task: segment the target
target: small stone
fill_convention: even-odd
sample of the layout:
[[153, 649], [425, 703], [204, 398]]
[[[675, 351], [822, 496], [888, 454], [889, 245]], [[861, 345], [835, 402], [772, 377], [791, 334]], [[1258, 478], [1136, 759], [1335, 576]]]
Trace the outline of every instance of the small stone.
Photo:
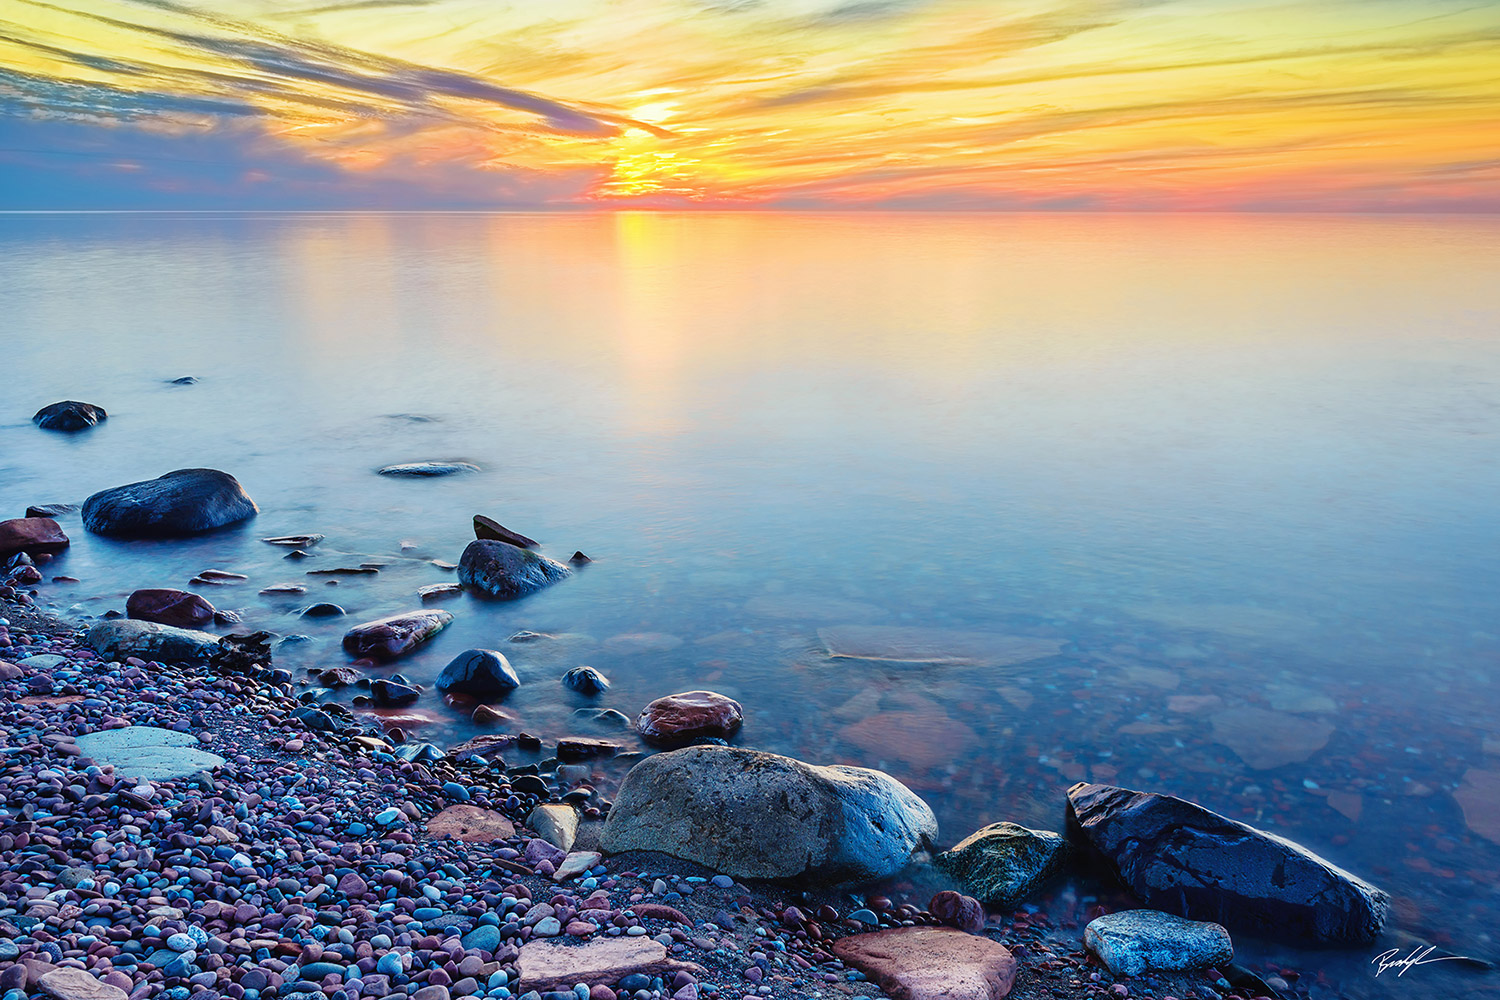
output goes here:
[[584, 665], [572, 668], [563, 675], [562, 682], [563, 686], [576, 692], [587, 695], [595, 695], [601, 693], [609, 687], [610, 683], [606, 677], [593, 667]]
[[982, 933], [985, 922], [984, 908], [976, 898], [949, 890], [936, 893], [929, 904], [929, 911], [942, 922], [967, 933], [976, 934]]
[[729, 739], [741, 728], [743, 712], [739, 703], [715, 692], [698, 690], [669, 695], [652, 701], [641, 713], [636, 722], [636, 727], [642, 738], [653, 745], [671, 747], [684, 745], [705, 737]]
[[437, 690], [466, 694], [481, 700], [489, 700], [503, 697], [520, 685], [520, 678], [504, 655], [494, 650], [482, 649], [469, 649], [455, 657], [439, 674], [436, 683]]
[[989, 825], [972, 834], [950, 850], [935, 856], [934, 865], [951, 874], [979, 899], [1004, 908], [1014, 908], [1060, 868], [1067, 851], [1065, 839], [1055, 832], [1032, 830], [1007, 821]]
[[564, 852], [570, 851], [577, 837], [579, 822], [578, 815], [573, 806], [565, 803], [545, 803], [532, 810], [525, 823], [544, 840]]

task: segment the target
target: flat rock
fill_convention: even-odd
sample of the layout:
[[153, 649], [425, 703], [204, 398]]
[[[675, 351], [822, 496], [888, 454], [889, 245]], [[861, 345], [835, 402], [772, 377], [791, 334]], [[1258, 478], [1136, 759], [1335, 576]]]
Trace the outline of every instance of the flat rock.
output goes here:
[[948, 928], [902, 927], [841, 938], [832, 945], [835, 956], [866, 974], [889, 995], [897, 1000], [1001, 1000], [1012, 990], [1017, 972], [1017, 961], [1005, 946], [983, 937]]
[[199, 595], [175, 589], [142, 589], [133, 592], [127, 600], [126, 613], [129, 618], [187, 629], [198, 628], [213, 622], [215, 610], [212, 604]]
[[427, 641], [453, 621], [453, 614], [438, 610], [422, 610], [395, 615], [358, 625], [347, 632], [342, 641], [342, 648], [351, 655], [384, 661], [394, 659], [409, 653]]
[[84, 970], [70, 967], [60, 967], [41, 976], [37, 981], [43, 992], [56, 1000], [127, 1000], [129, 994], [123, 989], [103, 982]]
[[610, 854], [630, 850], [658, 851], [700, 863], [732, 877], [767, 878], [809, 877], [824, 881], [869, 880], [884, 877], [904, 868], [915, 851], [936, 836], [937, 823], [928, 805], [895, 779], [879, 771], [840, 765], [819, 767], [779, 755], [730, 747], [698, 746], [652, 755], [635, 766], [625, 777], [602, 833], [602, 845]]
[[984, 826], [948, 851], [934, 857], [935, 865], [958, 879], [974, 896], [985, 902], [1012, 910], [1060, 868], [1067, 854], [1067, 843], [1061, 835], [1051, 831], [1032, 830], [1014, 823], [1002, 822]]
[[487, 843], [512, 837], [515, 831], [513, 823], [502, 814], [475, 806], [459, 804], [447, 807], [427, 821], [427, 830], [433, 837], [447, 837], [470, 843]]
[[205, 632], [178, 628], [158, 623], [127, 618], [100, 622], [91, 627], [86, 636], [86, 643], [102, 656], [111, 659], [122, 659], [129, 656], [172, 662], [198, 662], [206, 659], [219, 648], [219, 637]]
[[565, 803], [545, 803], [536, 807], [527, 818], [526, 825], [545, 841], [565, 852], [570, 851], [576, 841], [579, 825], [578, 813], [572, 805]]
[[259, 509], [234, 477], [221, 471], [208, 469], [186, 469], [170, 472], [158, 478], [104, 490], [89, 497], [82, 506], [84, 528], [93, 533], [122, 538], [167, 538], [196, 534], [220, 528], [255, 516]]
[[554, 990], [571, 990], [575, 983], [614, 983], [628, 975], [639, 973], [652, 976], [683, 970], [695, 976], [705, 975], [704, 970], [694, 964], [670, 960], [665, 946], [650, 937], [596, 938], [580, 945], [568, 945], [560, 942], [533, 940], [523, 945], [516, 963], [519, 973], [518, 989], [544, 992]]
[[1008, 666], [1057, 655], [1063, 646], [1056, 640], [990, 633], [901, 626], [847, 625], [819, 629], [818, 634], [831, 657], [904, 663], [967, 664], [993, 666]]
[[57, 522], [49, 517], [26, 517], [0, 521], [0, 559], [5, 559], [23, 552], [29, 555], [53, 554], [63, 551], [70, 545], [70, 541]]
[[479, 472], [480, 468], [472, 463], [460, 462], [419, 462], [399, 464], [384, 467], [378, 470], [380, 475], [411, 477], [437, 477], [465, 473]]
[[513, 599], [535, 592], [572, 575], [572, 571], [566, 566], [530, 550], [493, 539], [480, 539], [470, 543], [462, 554], [458, 568], [458, 581], [465, 586], [497, 598]]
[[889, 762], [891, 766], [903, 765], [911, 771], [924, 771], [949, 764], [964, 757], [979, 741], [973, 730], [934, 706], [911, 711], [890, 711], [873, 714], [840, 728], [838, 737], [862, 750], [874, 760]]
[[1464, 774], [1459, 788], [1453, 794], [1463, 811], [1465, 822], [1469, 829], [1478, 835], [1500, 845], [1500, 771], [1493, 771], [1469, 768]]
[[37, 517], [56, 518], [77, 512], [80, 508], [78, 504], [66, 503], [31, 505], [26, 508], [25, 517], [30, 518]]
[[649, 703], [636, 720], [636, 729], [645, 741], [654, 745], [672, 747], [685, 745], [703, 737], [728, 739], [740, 730], [744, 712], [738, 702], [714, 692], [698, 690], [664, 696]]
[[103, 408], [93, 404], [72, 400], [64, 400], [45, 406], [34, 414], [32, 420], [39, 428], [71, 432], [87, 429], [107, 419], [107, 413]]
[[473, 529], [477, 539], [489, 539], [501, 541], [522, 548], [534, 548], [538, 545], [537, 541], [507, 528], [491, 518], [476, 514], [473, 518]]
[[133, 726], [119, 729], [99, 731], [78, 736], [76, 742], [81, 751], [100, 765], [113, 765], [118, 772], [131, 777], [149, 780], [164, 780], [213, 769], [225, 763], [223, 758], [200, 749], [199, 741], [190, 734], [155, 727]]
[[1114, 868], [1123, 884], [1147, 906], [1189, 918], [1244, 928], [1258, 935], [1297, 942], [1361, 945], [1373, 942], [1382, 930], [1391, 903], [1386, 893], [1294, 843], [1175, 797], [1098, 784], [1078, 783], [1068, 790], [1069, 824]]
[[1250, 706], [1242, 706], [1218, 712], [1210, 717], [1215, 741], [1229, 747], [1250, 767], [1257, 770], [1267, 770], [1306, 760], [1324, 747], [1335, 730], [1332, 726], [1319, 721]]
[[634, 654], [656, 652], [667, 652], [681, 647], [684, 643], [681, 637], [667, 633], [655, 632], [639, 632], [615, 635], [605, 640], [602, 646], [611, 653]]
[[1141, 909], [1113, 913], [1096, 918], [1085, 927], [1084, 944], [1116, 977], [1135, 977], [1147, 972], [1177, 972], [1216, 966], [1233, 960], [1233, 946], [1228, 931], [1218, 923], [1196, 921], [1158, 911]]
[[277, 536], [263, 538], [261, 541], [274, 545], [298, 549], [304, 549], [312, 547], [324, 540], [325, 536], [321, 534], [302, 534], [298, 535]]

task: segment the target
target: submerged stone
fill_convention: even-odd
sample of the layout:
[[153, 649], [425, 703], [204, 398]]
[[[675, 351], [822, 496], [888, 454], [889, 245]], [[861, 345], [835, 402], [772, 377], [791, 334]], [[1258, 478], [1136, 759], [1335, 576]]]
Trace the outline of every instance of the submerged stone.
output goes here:
[[506, 599], [514, 599], [540, 590], [571, 575], [572, 571], [567, 567], [530, 550], [492, 539], [481, 539], [470, 543], [463, 552], [458, 569], [458, 579], [463, 585], [491, 596]]
[[72, 432], [87, 429], [107, 419], [107, 413], [102, 407], [81, 401], [65, 400], [45, 406], [33, 416], [32, 420], [39, 428], [44, 429]]

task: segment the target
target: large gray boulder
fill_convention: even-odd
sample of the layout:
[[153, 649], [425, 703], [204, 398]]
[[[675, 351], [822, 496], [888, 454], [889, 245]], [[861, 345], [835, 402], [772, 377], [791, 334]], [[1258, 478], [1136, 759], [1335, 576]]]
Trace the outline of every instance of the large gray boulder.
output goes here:
[[1306, 943], [1360, 945], [1372, 943], [1380, 934], [1389, 908], [1389, 895], [1297, 844], [1176, 797], [1098, 784], [1078, 783], [1068, 790], [1069, 825], [1114, 867], [1125, 886], [1147, 906], [1190, 918], [1243, 928], [1261, 936]]
[[1066, 840], [1056, 832], [1033, 830], [1008, 821], [982, 827], [948, 851], [936, 856], [933, 863], [960, 881], [968, 891], [984, 902], [1007, 908], [1015, 907], [1060, 868], [1067, 852]]
[[566, 566], [530, 550], [493, 539], [478, 539], [467, 546], [461, 557], [457, 574], [460, 584], [494, 597], [511, 600], [532, 593], [572, 575], [572, 571]]
[[118, 619], [97, 623], [87, 632], [86, 643], [103, 657], [120, 660], [130, 656], [167, 662], [202, 662], [219, 649], [219, 637], [205, 632], [178, 628], [149, 621], [130, 619]]
[[820, 767], [775, 754], [736, 748], [701, 745], [645, 758], [626, 775], [602, 833], [602, 848], [612, 853], [634, 850], [654, 851], [697, 862], [728, 875], [745, 878], [809, 878], [833, 882], [878, 879], [896, 872], [937, 835], [937, 822], [929, 806], [893, 777], [876, 770], [840, 765]]
[[258, 513], [258, 508], [234, 477], [221, 471], [209, 469], [184, 469], [170, 472], [158, 478], [108, 489], [90, 496], [83, 505], [82, 516], [85, 528], [93, 533], [120, 538], [171, 538], [206, 532], [250, 518]]

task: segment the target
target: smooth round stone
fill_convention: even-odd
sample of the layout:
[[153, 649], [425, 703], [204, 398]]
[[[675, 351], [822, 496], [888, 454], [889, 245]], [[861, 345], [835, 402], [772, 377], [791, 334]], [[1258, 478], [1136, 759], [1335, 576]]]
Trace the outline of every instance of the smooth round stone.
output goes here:
[[141, 589], [133, 592], [127, 600], [126, 613], [129, 618], [154, 622], [179, 628], [196, 629], [213, 622], [215, 612], [214, 606], [198, 594], [174, 589]]
[[659, 698], [648, 704], [637, 719], [636, 728], [644, 740], [658, 746], [680, 746], [705, 737], [726, 739], [734, 735], [741, 727], [743, 712], [740, 703], [714, 692], [700, 690], [680, 693]]
[[168, 473], [158, 478], [105, 490], [90, 496], [82, 506], [83, 523], [91, 533], [127, 538], [169, 538], [206, 532], [255, 516], [259, 509], [234, 477], [221, 471], [209, 469], [183, 469]]
[[460, 654], [447, 664], [437, 678], [436, 685], [438, 690], [470, 695], [482, 701], [502, 697], [520, 685], [520, 678], [504, 655], [497, 651], [486, 649], [470, 649]]
[[74, 432], [92, 427], [107, 419], [107, 412], [97, 405], [74, 400], [63, 400], [43, 407], [31, 418], [40, 429]]

